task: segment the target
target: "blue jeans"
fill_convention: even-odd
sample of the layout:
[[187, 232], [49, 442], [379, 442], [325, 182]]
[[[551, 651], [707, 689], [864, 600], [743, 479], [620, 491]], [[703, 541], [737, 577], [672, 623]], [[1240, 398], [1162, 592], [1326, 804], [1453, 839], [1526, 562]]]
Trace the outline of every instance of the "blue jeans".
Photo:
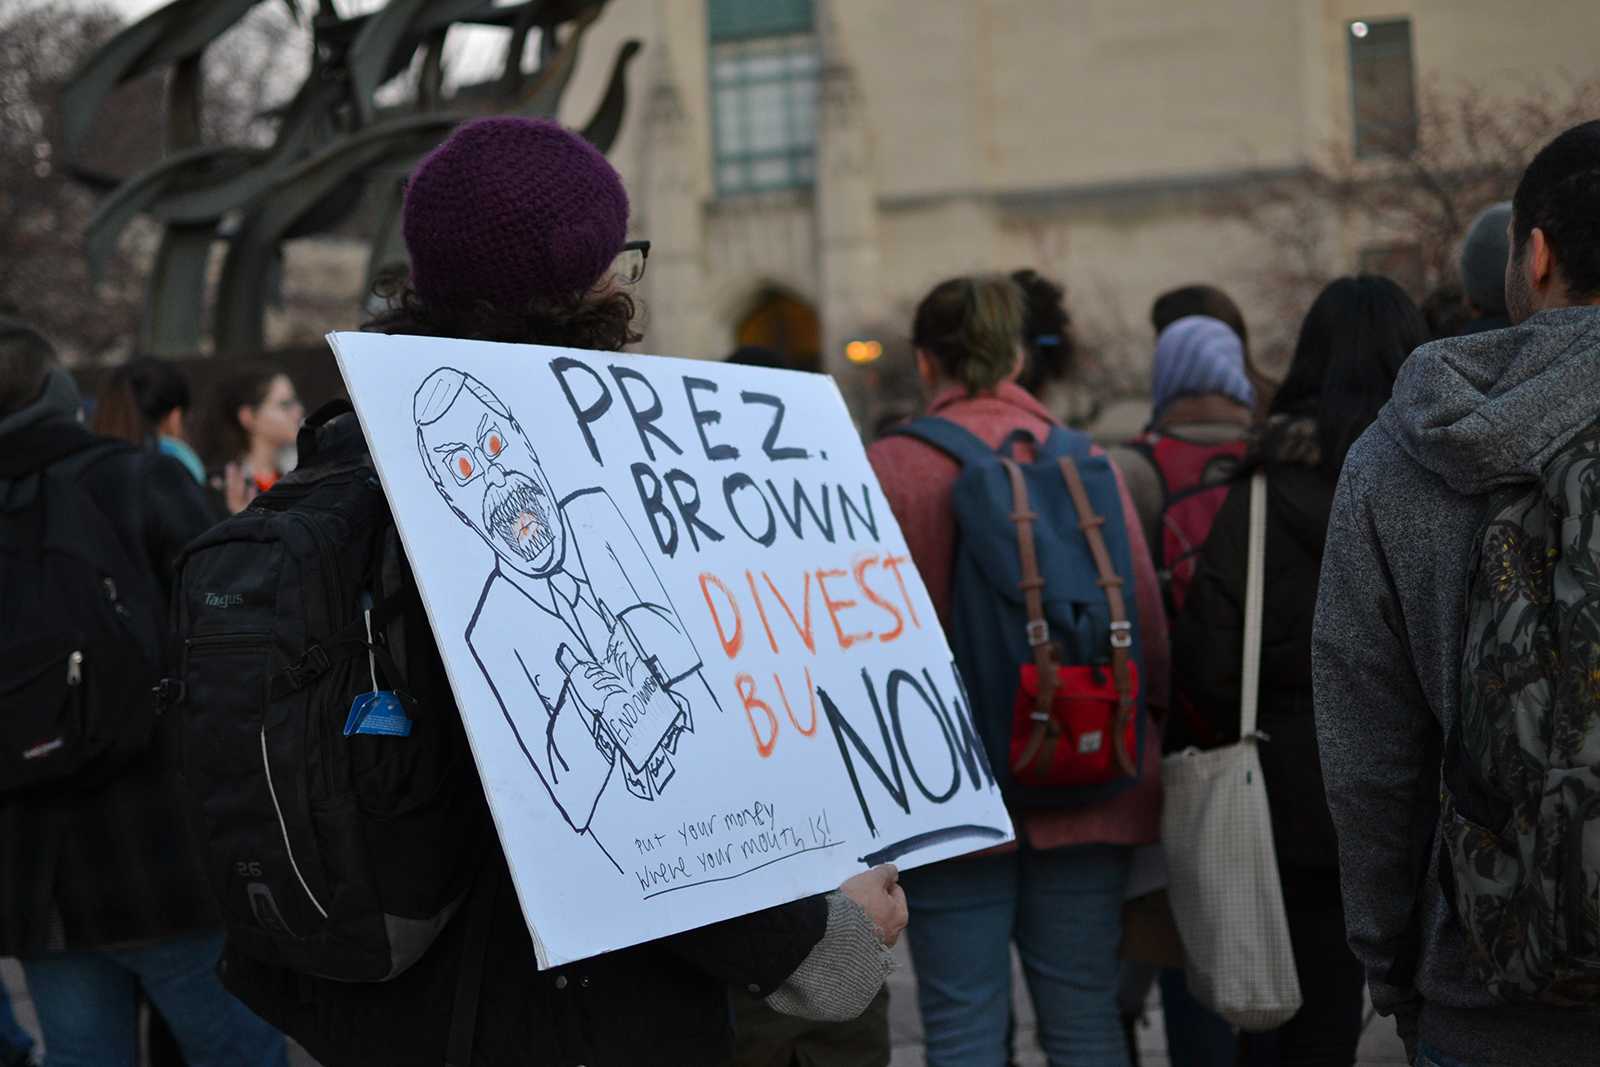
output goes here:
[[31, 1050], [33, 1043], [31, 1036], [18, 1024], [12, 1009], [8, 994], [4, 985], [0, 983], [0, 1065], [7, 1065], [18, 1062], [23, 1062], [23, 1057]]
[[223, 989], [216, 972], [223, 941], [221, 935], [207, 934], [177, 938], [138, 948], [54, 953], [22, 961], [42, 1029], [50, 1067], [136, 1067], [138, 1050], [138, 996], [141, 989], [174, 1032], [188, 1067], [287, 1067], [287, 1053], [284, 1038]]
[[1128, 1057], [1117, 1005], [1122, 900], [1131, 860], [1130, 847], [1088, 845], [1045, 851], [1024, 848], [1011, 853], [948, 861], [902, 874], [911, 916], [907, 934], [916, 972], [918, 1001], [925, 1033], [927, 1067], [1004, 1067], [1011, 1002], [1011, 943], [1016, 942], [1038, 1021], [1038, 1037], [1051, 1067], [1127, 1067]]

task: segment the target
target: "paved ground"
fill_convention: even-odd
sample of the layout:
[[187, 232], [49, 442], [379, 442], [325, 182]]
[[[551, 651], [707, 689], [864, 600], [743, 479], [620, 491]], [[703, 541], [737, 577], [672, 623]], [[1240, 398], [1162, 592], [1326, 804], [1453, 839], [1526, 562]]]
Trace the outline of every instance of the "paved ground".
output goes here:
[[[894, 1048], [891, 1067], [914, 1067], [923, 1063], [921, 1027], [915, 1004], [915, 979], [903, 943], [899, 951], [900, 966], [891, 978], [891, 1031]], [[1389, 1020], [1374, 1019], [1368, 1027], [1361, 1046], [1359, 1063], [1362, 1067], [1405, 1064], [1404, 1052]], [[1045, 1059], [1035, 1043], [1033, 1014], [1018, 971], [1014, 983], [1018, 1028], [1018, 1056], [1020, 1067], [1045, 1067]], [[1146, 1025], [1141, 1031], [1141, 1060], [1144, 1067], [1166, 1067], [1170, 1063], [1158, 1005], [1153, 997]], [[17, 1013], [24, 1026], [37, 1033], [37, 1021], [22, 984], [20, 970], [13, 961], [0, 961], [0, 975], [12, 992]], [[300, 1052], [293, 1059], [293, 1067], [317, 1067], [309, 1057]]]
[[[893, 1047], [891, 1067], [919, 1067], [923, 1063], [922, 1030], [915, 1003], [915, 978], [903, 942], [897, 954], [901, 965], [890, 978], [891, 998], [890, 1012]], [[1026, 992], [1019, 964], [1013, 957], [1013, 991], [1018, 1027], [1017, 1058], [1020, 1067], [1045, 1067], [1046, 1061], [1036, 1042], [1034, 1014]], [[1403, 1048], [1390, 1020], [1374, 1018], [1366, 1029], [1359, 1052], [1358, 1067], [1373, 1067], [1406, 1064]], [[1140, 1031], [1141, 1067], [1166, 1067], [1170, 1064], [1158, 1000], [1153, 992], [1146, 1015], [1146, 1024]]]

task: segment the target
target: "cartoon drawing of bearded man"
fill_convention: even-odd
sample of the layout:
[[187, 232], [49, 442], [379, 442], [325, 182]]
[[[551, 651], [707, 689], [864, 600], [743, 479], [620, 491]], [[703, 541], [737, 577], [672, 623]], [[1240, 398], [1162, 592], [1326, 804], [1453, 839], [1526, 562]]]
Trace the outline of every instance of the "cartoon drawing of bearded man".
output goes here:
[[714, 700], [702, 674], [703, 662], [633, 533], [610, 497], [602, 489], [584, 489], [558, 499], [531, 444], [507, 406], [483, 382], [457, 369], [441, 368], [428, 375], [415, 394], [413, 411], [420, 457], [435, 487], [454, 513], [493, 550], [495, 559], [466, 632], [466, 642], [531, 764], [572, 829], [585, 833], [614, 771], [635, 798], [651, 801], [672, 781], [679, 741], [695, 727], [688, 689]]

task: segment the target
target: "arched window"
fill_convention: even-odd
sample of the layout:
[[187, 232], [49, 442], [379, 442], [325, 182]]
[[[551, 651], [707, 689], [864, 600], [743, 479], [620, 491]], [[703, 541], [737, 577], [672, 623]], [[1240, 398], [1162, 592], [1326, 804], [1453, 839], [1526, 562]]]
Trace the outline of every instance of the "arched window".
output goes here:
[[739, 346], [756, 346], [776, 352], [783, 358], [784, 365], [793, 369], [816, 371], [821, 369], [820, 346], [820, 323], [815, 307], [780, 290], [768, 289], [759, 296], [750, 311], [737, 326], [736, 336]]

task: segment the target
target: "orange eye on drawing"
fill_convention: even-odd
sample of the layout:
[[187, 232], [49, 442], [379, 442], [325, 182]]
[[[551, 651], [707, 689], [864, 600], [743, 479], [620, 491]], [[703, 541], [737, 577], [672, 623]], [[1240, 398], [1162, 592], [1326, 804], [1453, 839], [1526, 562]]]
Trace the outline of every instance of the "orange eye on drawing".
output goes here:
[[489, 457], [493, 458], [500, 454], [504, 447], [504, 443], [501, 437], [498, 433], [490, 433], [486, 439], [485, 445], [485, 449]]
[[461, 447], [450, 451], [445, 460], [445, 464], [458, 484], [464, 486], [473, 480], [480, 472], [472, 450], [466, 447]]

